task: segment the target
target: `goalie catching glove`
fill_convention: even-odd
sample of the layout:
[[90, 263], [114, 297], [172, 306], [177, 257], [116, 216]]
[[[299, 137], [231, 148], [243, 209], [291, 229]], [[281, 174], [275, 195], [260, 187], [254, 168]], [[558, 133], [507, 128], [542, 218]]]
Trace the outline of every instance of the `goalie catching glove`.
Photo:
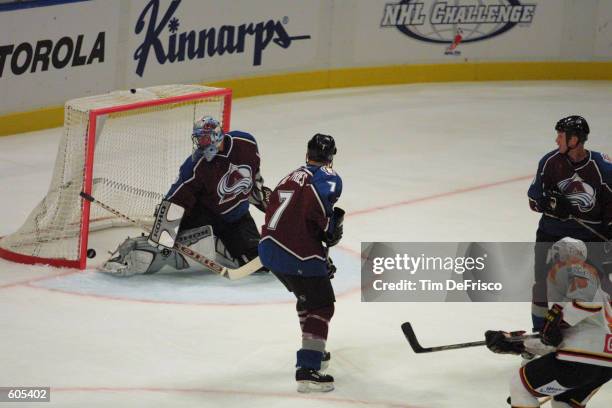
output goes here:
[[173, 248], [176, 240], [182, 218], [184, 214], [184, 208], [167, 200], [163, 200], [157, 207], [153, 227], [148, 239], [150, 244], [161, 249], [169, 249]]

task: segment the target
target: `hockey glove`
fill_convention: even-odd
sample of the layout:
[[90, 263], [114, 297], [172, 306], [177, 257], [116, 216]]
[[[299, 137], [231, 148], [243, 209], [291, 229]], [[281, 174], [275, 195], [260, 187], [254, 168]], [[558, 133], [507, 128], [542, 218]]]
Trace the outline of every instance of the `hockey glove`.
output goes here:
[[525, 351], [525, 347], [523, 341], [511, 341], [509, 338], [523, 335], [525, 331], [506, 332], [502, 331], [494, 331], [490, 330], [485, 332], [485, 339], [487, 348], [494, 353], [503, 354], [514, 354], [519, 355]]
[[329, 279], [333, 279], [335, 275], [335, 273], [337, 269], [334, 264], [331, 258], [329, 257], [327, 257], [326, 264], [327, 262], [328, 271], [328, 275]]
[[570, 201], [564, 195], [557, 191], [548, 191], [544, 200], [544, 211], [555, 216], [559, 218], [565, 219], [570, 217], [573, 213], [572, 209], [572, 205]]
[[542, 332], [541, 340], [544, 344], [555, 347], [559, 346], [563, 339], [562, 329], [569, 326], [563, 320], [563, 314], [562, 307], [555, 303], [552, 308], [548, 310], [544, 318], [545, 322]]
[[267, 207], [269, 204], [270, 198], [272, 194], [273, 191], [269, 188], [265, 186], [263, 186], [262, 189], [263, 203], [264, 209], [267, 209]]
[[254, 188], [249, 198], [249, 202], [255, 206], [256, 208], [265, 213], [269, 203], [270, 198], [272, 194], [272, 190], [268, 187], [262, 186], [259, 190]]
[[249, 197], [249, 202], [261, 211], [265, 213], [268, 206], [272, 191], [271, 189], [263, 185], [264, 181], [259, 170], [258, 170], [255, 176], [254, 180], [254, 184], [253, 188]]
[[339, 243], [343, 235], [343, 222], [345, 211], [338, 207], [335, 207], [334, 209], [332, 218], [335, 223], [332, 232], [324, 234], [324, 240], [328, 247], [331, 247]]

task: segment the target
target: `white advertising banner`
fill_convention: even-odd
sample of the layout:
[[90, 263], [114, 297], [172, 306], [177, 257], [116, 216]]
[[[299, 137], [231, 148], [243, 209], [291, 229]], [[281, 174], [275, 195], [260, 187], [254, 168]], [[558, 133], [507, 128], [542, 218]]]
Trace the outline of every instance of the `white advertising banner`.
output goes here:
[[177, 81], [184, 82], [221, 79], [243, 76], [315, 68], [320, 20], [319, 13], [322, 3], [330, 5], [329, 1], [317, 0], [304, 1], [300, 0], [227, 0], [222, 2], [194, 0], [133, 0], [130, 11], [127, 65], [128, 72], [127, 82], [139, 86]]
[[[359, 0], [350, 2], [356, 8], [353, 56], [356, 65], [430, 63], [493, 60], [544, 60], [560, 56], [563, 12], [560, 2], [536, 0], [459, 0], [455, 1], [429, 0]], [[551, 20], [559, 24], [550, 24]]]
[[69, 0], [65, 3], [0, 12], [0, 115], [62, 104], [70, 98], [103, 93], [117, 89], [173, 83], [199, 83], [253, 76], [356, 67], [408, 64], [501, 61], [584, 61], [612, 59], [612, 0], [259, 0]]
[[597, 19], [595, 29], [596, 37], [594, 47], [594, 57], [599, 58], [608, 59], [612, 58], [612, 1], [606, 0], [601, 0], [598, 2], [597, 13]]
[[94, 1], [83, 1], [74, 3], [0, 12], [0, 107], [0, 113], [25, 110], [64, 103], [68, 98], [101, 93], [112, 90], [114, 83], [119, 7], [109, 7], [108, 2]]

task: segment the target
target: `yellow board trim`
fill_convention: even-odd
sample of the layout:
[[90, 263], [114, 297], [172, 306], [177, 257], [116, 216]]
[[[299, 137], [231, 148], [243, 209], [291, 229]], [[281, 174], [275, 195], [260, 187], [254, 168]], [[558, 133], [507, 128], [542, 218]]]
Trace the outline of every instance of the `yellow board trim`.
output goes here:
[[31, 111], [13, 113], [0, 116], [0, 136], [8, 135], [56, 127], [63, 125], [64, 109], [63, 105], [60, 106], [44, 108]]
[[[550, 61], [548, 62], [516, 62], [468, 63], [405, 65], [335, 69], [306, 72], [301, 72], [226, 80], [206, 83], [205, 85], [231, 88], [235, 98], [247, 97], [268, 94], [285, 93], [334, 88], [417, 83], [524, 80], [612, 80], [612, 62], [568, 62]], [[0, 115], [0, 136], [61, 126], [63, 122], [63, 105], [23, 112]]]

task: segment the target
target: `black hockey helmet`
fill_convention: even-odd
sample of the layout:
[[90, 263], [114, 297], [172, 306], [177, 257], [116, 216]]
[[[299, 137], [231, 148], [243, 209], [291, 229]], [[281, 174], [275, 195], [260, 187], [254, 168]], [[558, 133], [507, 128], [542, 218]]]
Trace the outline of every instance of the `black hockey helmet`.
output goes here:
[[325, 163], [329, 163], [333, 161], [333, 157], [337, 151], [334, 138], [332, 136], [318, 133], [309, 140], [307, 147], [307, 154], [308, 160]]
[[576, 115], [572, 115], [561, 119], [556, 123], [555, 130], [557, 131], [561, 131], [565, 132], [567, 138], [573, 136], [577, 136], [580, 142], [583, 143], [588, 139], [588, 135], [590, 131], [587, 121], [581, 116]]

